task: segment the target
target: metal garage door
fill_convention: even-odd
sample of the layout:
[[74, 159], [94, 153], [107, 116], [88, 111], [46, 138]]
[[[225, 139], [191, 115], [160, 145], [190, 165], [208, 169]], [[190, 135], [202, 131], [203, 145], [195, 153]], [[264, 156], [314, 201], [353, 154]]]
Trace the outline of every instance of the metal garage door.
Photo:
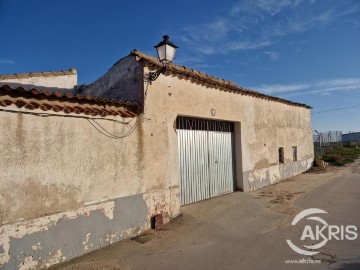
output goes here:
[[195, 202], [206, 199], [225, 193], [234, 191], [234, 176], [233, 131], [233, 123], [229, 122], [206, 120], [183, 117], [177, 117], [177, 127], [180, 167], [181, 179], [180, 183], [181, 201], [181, 205], [189, 204]]

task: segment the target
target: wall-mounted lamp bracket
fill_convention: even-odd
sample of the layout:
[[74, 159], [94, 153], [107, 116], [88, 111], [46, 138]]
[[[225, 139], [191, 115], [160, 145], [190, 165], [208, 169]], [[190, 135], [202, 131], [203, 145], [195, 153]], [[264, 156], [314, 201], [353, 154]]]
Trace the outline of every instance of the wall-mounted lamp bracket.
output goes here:
[[156, 71], [147, 73], [148, 74], [144, 74], [144, 80], [145, 82], [149, 82], [150, 84], [157, 79], [160, 75], [160, 74], [164, 74], [166, 70], [166, 66], [163, 66], [163, 67]]
[[168, 63], [171, 63], [175, 55], [178, 46], [177, 46], [169, 40], [169, 36], [165, 35], [163, 37], [163, 41], [161, 41], [158, 45], [154, 46], [156, 48], [158, 56], [158, 60], [164, 65], [159, 70], [152, 72], [147, 73], [149, 74], [144, 74], [144, 80], [145, 82], [149, 82], [150, 84], [157, 79], [160, 75], [165, 73], [167, 69]]

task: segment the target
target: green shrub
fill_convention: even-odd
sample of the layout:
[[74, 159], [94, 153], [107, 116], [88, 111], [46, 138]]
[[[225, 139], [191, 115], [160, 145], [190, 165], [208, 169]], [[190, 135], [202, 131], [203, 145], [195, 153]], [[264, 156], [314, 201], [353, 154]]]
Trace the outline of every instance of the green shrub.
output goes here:
[[360, 148], [348, 147], [344, 147], [342, 148], [335, 148], [323, 155], [323, 160], [333, 165], [339, 166], [343, 166], [349, 163], [351, 163], [355, 161], [360, 155]]

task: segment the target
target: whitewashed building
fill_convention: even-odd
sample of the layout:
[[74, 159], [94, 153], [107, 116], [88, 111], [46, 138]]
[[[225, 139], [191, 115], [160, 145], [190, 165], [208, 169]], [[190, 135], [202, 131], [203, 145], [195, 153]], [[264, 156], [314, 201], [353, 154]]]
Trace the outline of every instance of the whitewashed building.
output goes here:
[[0, 75], [0, 122], [2, 126], [0, 137], [0, 172], [0, 269], [34, 269], [62, 262], [128, 237], [137, 235], [150, 228], [159, 226], [178, 216], [181, 211], [181, 206], [238, 190], [246, 192], [260, 188], [306, 171], [312, 165], [313, 153], [310, 106], [270, 96], [238, 86], [228, 81], [210, 76], [186, 67], [170, 64], [165, 73], [150, 83], [148, 73], [162, 67], [161, 62], [136, 50], [120, 60], [103, 76], [89, 85], [78, 86], [75, 69], [64, 72]]

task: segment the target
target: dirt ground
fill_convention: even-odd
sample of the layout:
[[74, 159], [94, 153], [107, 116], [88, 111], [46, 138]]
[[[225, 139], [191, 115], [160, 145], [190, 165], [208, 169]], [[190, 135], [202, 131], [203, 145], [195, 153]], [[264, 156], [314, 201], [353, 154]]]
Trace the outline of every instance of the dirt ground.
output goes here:
[[[132, 269], [238, 269], [265, 269], [273, 263], [276, 269], [289, 269], [282, 264], [276, 265], [279, 258], [291, 258], [295, 255], [284, 243], [284, 237], [294, 216], [301, 211], [304, 207], [296, 203], [299, 198], [306, 202], [314, 204], [311, 200], [316, 201], [316, 194], [321, 194], [327, 184], [329, 190], [338, 183], [337, 179], [352, 177], [349, 181], [359, 178], [360, 169], [360, 159], [356, 163], [343, 168], [330, 167], [324, 170], [312, 169], [305, 173], [292, 178], [250, 193], [236, 192], [194, 204], [182, 207], [182, 215], [159, 230], [153, 230], [132, 239], [125, 240], [71, 261], [51, 268], [53, 270], [109, 270]], [[335, 256], [331, 251], [319, 255], [325, 264], [321, 266], [315, 266], [311, 269], [327, 269], [328, 265], [335, 262]], [[256, 246], [256, 253], [264, 254], [260, 257], [266, 259], [255, 262], [249, 261], [250, 257], [254, 256], [252, 249]], [[309, 269], [309, 268], [297, 268], [295, 264], [291, 269]], [[354, 197], [357, 201], [360, 197], [356, 192]], [[303, 199], [308, 195], [311, 199]]]
[[299, 213], [303, 209], [301, 209], [293, 204], [298, 195], [303, 194], [325, 183], [336, 176], [344, 168], [331, 166], [324, 169], [313, 167], [305, 173], [298, 175], [294, 177], [263, 188], [251, 193], [255, 198], [262, 199], [266, 199], [268, 202], [267, 206], [270, 211], [273, 211], [278, 213], [285, 214], [285, 216], [277, 222], [277, 226], [288, 225], [293, 219], [295, 215]]

